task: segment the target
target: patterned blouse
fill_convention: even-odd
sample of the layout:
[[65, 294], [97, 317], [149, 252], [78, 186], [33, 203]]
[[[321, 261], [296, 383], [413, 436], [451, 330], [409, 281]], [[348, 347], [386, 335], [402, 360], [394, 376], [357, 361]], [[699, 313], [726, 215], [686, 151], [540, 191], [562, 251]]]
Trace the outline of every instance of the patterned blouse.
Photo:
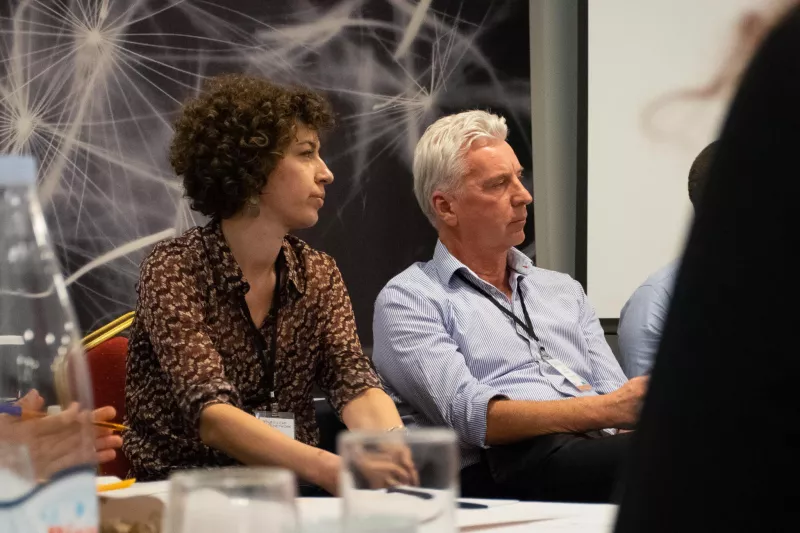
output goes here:
[[[126, 423], [131, 429], [125, 433], [123, 449], [132, 466], [132, 475], [141, 480], [163, 479], [174, 469], [236, 465], [236, 460], [203, 444], [199, 437], [199, 422], [202, 409], [216, 403], [228, 403], [252, 414], [256, 410], [268, 409], [269, 401], [264, 364], [256, 348], [255, 332], [243, 302], [249, 287], [223, 236], [219, 222], [214, 221], [203, 227], [193, 228], [180, 237], [158, 244], [142, 264], [135, 321], [132, 328], [127, 361], [126, 402]], [[338, 268], [331, 257], [313, 249], [296, 237], [286, 236], [282, 249], [284, 257], [275, 363], [275, 397], [279, 410], [295, 413], [296, 438], [305, 444], [318, 445], [319, 436], [312, 396], [313, 383], [318, 384], [338, 413], [357, 394], [381, 385], [369, 359], [363, 354], [356, 331], [350, 300]], [[272, 309], [258, 331], [265, 339], [261, 345], [270, 347], [274, 330], [275, 314]]]

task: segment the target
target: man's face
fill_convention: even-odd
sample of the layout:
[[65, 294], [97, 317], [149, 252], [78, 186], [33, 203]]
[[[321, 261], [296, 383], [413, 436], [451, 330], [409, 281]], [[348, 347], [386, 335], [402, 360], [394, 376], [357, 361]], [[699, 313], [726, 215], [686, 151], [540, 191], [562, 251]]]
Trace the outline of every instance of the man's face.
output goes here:
[[526, 206], [532, 202], [532, 197], [521, 182], [523, 170], [512, 148], [506, 141], [494, 141], [475, 143], [466, 156], [467, 174], [463, 179], [460, 188], [453, 193], [450, 203], [455, 219], [453, 226], [457, 233], [482, 247], [495, 248], [508, 248], [521, 244], [525, 238], [524, 230], [527, 214]]

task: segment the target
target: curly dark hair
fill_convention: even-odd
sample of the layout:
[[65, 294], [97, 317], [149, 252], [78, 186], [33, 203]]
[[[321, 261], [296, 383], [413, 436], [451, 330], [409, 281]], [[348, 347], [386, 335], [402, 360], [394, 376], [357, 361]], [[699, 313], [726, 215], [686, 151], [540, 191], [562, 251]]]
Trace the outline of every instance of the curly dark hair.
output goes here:
[[229, 218], [241, 210], [248, 198], [258, 195], [292, 139], [298, 122], [318, 132], [333, 127], [333, 116], [329, 103], [322, 95], [305, 88], [279, 86], [261, 78], [240, 74], [226, 74], [208, 79], [199, 95], [187, 101], [174, 125], [175, 132], [170, 148], [170, 162], [175, 172], [182, 178], [186, 197], [190, 199], [192, 209], [212, 218]]

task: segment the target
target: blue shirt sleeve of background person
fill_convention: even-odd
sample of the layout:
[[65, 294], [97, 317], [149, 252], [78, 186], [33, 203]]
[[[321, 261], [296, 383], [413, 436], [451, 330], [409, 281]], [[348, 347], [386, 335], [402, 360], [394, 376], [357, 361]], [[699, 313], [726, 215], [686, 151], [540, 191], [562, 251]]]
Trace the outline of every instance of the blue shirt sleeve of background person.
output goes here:
[[669, 307], [672, 291], [679, 263], [675, 261], [649, 277], [633, 294], [622, 309], [618, 331], [621, 366], [627, 377], [631, 378], [649, 373], [657, 353], [666, 317]]

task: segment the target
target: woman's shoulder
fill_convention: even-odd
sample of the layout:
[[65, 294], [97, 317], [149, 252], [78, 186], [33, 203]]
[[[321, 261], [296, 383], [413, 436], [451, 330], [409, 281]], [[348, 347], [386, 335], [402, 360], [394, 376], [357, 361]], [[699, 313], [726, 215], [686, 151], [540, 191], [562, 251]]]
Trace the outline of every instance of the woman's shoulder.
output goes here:
[[320, 250], [317, 250], [301, 239], [292, 235], [287, 235], [284, 242], [297, 263], [298, 267], [304, 270], [306, 277], [311, 277], [322, 274], [329, 274], [333, 271], [338, 271], [338, 267], [334, 258], [330, 255]]
[[163, 240], [157, 243], [142, 263], [142, 272], [160, 267], [164, 268], [187, 267], [194, 265], [200, 266], [202, 262], [202, 250], [204, 249], [202, 233], [202, 227], [194, 227], [179, 236]]

